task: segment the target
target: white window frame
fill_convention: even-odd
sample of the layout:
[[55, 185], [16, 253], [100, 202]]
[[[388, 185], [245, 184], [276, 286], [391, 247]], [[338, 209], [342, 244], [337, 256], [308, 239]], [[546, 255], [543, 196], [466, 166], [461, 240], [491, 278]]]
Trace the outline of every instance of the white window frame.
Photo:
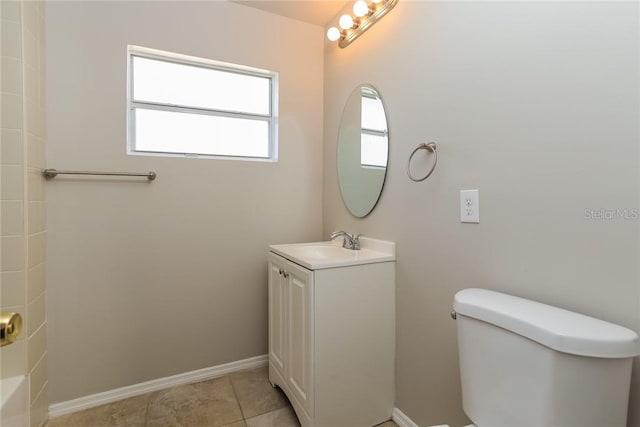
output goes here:
[[[387, 145], [388, 143], [388, 129], [383, 130], [361, 127], [361, 135], [366, 134], [374, 136], [378, 136], [387, 138]], [[378, 96], [373, 95], [368, 92], [368, 88], [365, 87], [361, 92], [361, 97], [365, 98], [364, 97], [382, 102]], [[368, 169], [386, 169], [387, 165], [383, 166], [364, 163], [363, 164], [361, 159], [361, 168]], [[388, 145], [387, 147], [387, 163], [388, 165]]]
[[[383, 131], [365, 128], [361, 128], [361, 135], [367, 135], [378, 136], [387, 138], [387, 145], [388, 143], [388, 131]], [[386, 169], [387, 166], [378, 165], [363, 163], [361, 159], [361, 167], [371, 169]], [[388, 145], [387, 147], [387, 163], [388, 161]]]
[[[132, 155], [172, 157], [187, 157], [275, 162], [278, 160], [278, 73], [271, 71], [180, 54], [132, 45], [127, 45], [127, 154]], [[270, 114], [266, 115], [188, 106], [139, 101], [133, 100], [133, 90], [134, 76], [133, 57], [139, 57], [179, 64], [188, 65], [239, 74], [268, 78], [270, 82]], [[214, 116], [239, 118], [264, 121], [268, 123], [269, 129], [269, 142], [268, 157], [258, 157], [202, 154], [198, 153], [145, 151], [135, 149], [135, 108], [153, 109], [162, 111], [209, 115]]]

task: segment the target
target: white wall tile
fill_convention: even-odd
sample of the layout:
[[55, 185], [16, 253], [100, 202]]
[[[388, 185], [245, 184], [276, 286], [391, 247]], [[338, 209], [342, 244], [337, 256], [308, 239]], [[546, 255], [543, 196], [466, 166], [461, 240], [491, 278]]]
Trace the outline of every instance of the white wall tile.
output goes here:
[[24, 54], [23, 59], [25, 66], [29, 66], [37, 69], [39, 65], [39, 61], [38, 42], [37, 38], [33, 34], [23, 32], [23, 48]]
[[22, 271], [24, 266], [24, 241], [22, 236], [2, 236], [0, 239], [1, 248], [0, 261], [2, 271]]
[[22, 130], [18, 129], [2, 129], [1, 132], [2, 143], [0, 145], [0, 151], [1, 149], [0, 158], [2, 164], [11, 164], [22, 165], [24, 156], [23, 151], [23, 145]]
[[41, 203], [42, 225], [42, 231], [46, 233], [47, 227], [47, 216], [48, 202], [45, 200], [47, 199], [46, 194], [46, 185], [42, 185], [44, 186], [43, 193], [43, 200]]
[[[45, 222], [44, 183], [40, 171], [44, 166], [44, 96], [45, 68], [44, 45], [45, 25], [44, 2], [1, 0], [1, 80], [0, 84], [2, 139], [0, 158], [2, 162], [0, 220], [2, 277], [0, 283], [0, 301], [5, 309], [21, 312], [25, 323], [23, 334], [18, 342], [0, 349], [0, 373], [2, 377], [24, 374], [31, 370], [29, 377], [31, 406], [30, 419], [32, 426], [39, 427], [46, 421], [48, 404], [47, 380], [48, 376], [46, 353], [46, 318], [45, 269]], [[23, 236], [25, 223], [30, 236]], [[23, 204], [30, 198], [31, 205]], [[25, 168], [27, 182], [25, 195]], [[29, 270], [26, 275], [24, 270], [28, 265]], [[25, 248], [28, 252], [25, 260]]]
[[[44, 147], [47, 138], [46, 123], [46, 109], [43, 105], [39, 105], [39, 116], [41, 125], [40, 134], [39, 136], [42, 142]], [[43, 157], [47, 157], [45, 156], [46, 154], [44, 149], [43, 147]]]
[[39, 73], [37, 67], [29, 66], [25, 66], [23, 70], [24, 90], [24, 95], [27, 100], [39, 104], [39, 89], [40, 79]]
[[45, 290], [45, 263], [41, 263], [29, 269], [27, 275], [27, 291], [26, 300], [27, 302], [31, 301], [35, 298], [42, 294]]
[[49, 398], [48, 387], [48, 382], [45, 382], [44, 386], [34, 401], [31, 402], [30, 417], [30, 427], [41, 427], [47, 419], [48, 415]]
[[4, 21], [10, 21], [16, 23], [21, 23], [21, 2], [17, 1], [9, 0], [0, 0], [1, 18]]
[[25, 112], [24, 129], [26, 134], [30, 133], [36, 136], [41, 137], [43, 136], [43, 122], [40, 108], [38, 102], [37, 98], [34, 97], [33, 99], [24, 98], [25, 106]]
[[0, 118], [0, 122], [3, 128], [12, 129], [22, 129], [23, 125], [23, 101], [22, 96], [13, 94], [3, 93], [1, 95], [2, 109]]
[[46, 294], [44, 293], [27, 305], [26, 317], [27, 329], [27, 336], [31, 336], [45, 321], [46, 317], [45, 307], [46, 301]]
[[35, 168], [40, 169], [44, 168], [45, 164], [44, 151], [44, 146], [43, 139], [38, 137], [31, 133], [28, 133], [26, 139], [27, 137], [27, 166], [31, 168]]
[[31, 0], [23, 1], [22, 12], [22, 18], [23, 30], [33, 37], [37, 39], [38, 35], [38, 11], [36, 2]]
[[45, 1], [38, 1], [38, 35], [39, 39], [41, 42], [46, 38], [45, 29], [45, 24], [46, 8]]
[[0, 378], [6, 378], [19, 375], [22, 375], [26, 373], [26, 340], [20, 340], [8, 345], [0, 348], [1, 355], [0, 360]]
[[44, 230], [44, 224], [45, 220], [44, 216], [45, 202], [28, 202], [28, 218], [27, 222], [29, 235], [40, 233]]
[[25, 305], [25, 274], [21, 271], [14, 271], [12, 272], [2, 272], [0, 282], [0, 301], [2, 306], [10, 306]]
[[27, 172], [27, 178], [28, 182], [27, 189], [27, 201], [44, 201], [44, 181], [45, 179], [42, 175], [42, 171], [38, 169], [29, 168]]
[[0, 58], [1, 64], [1, 91], [7, 93], [18, 94], [22, 94], [22, 85], [23, 81], [22, 74], [22, 63], [19, 59], [6, 57]]
[[21, 47], [21, 27], [20, 23], [7, 21], [3, 19], [0, 31], [1, 37], [1, 51], [2, 56], [17, 58], [21, 58], [22, 54]]
[[[46, 263], [46, 239], [47, 235], [46, 230], [42, 232], [37, 234], [41, 237], [40, 238], [41, 243], [39, 247], [40, 253], [40, 259], [42, 263]], [[31, 266], [34, 267], [36, 266]]]
[[[45, 108], [46, 90], [46, 67], [46, 39], [40, 38], [38, 42], [39, 68], [38, 66], [39, 84], [39, 103], [42, 108]], [[42, 25], [42, 30], [44, 30], [44, 19], [41, 19]]]
[[23, 235], [24, 231], [23, 202], [18, 200], [10, 201], [2, 200], [4, 201], [0, 201], [0, 230], [2, 236], [16, 236]]
[[45, 354], [38, 362], [34, 367], [29, 374], [29, 395], [31, 402], [34, 402], [37, 397], [47, 381], [47, 355]]
[[28, 340], [28, 358], [27, 369], [31, 370], [39, 360], [46, 351], [46, 323], [42, 327], [35, 332]]
[[39, 231], [40, 225], [40, 213], [38, 208], [39, 202], [27, 202], [27, 207], [26, 211], [27, 215], [26, 221], [27, 227], [27, 235], [31, 235], [35, 234]]
[[1, 184], [0, 182], [1, 200], [23, 200], [23, 168], [19, 165], [3, 165], [0, 174]]
[[47, 380], [47, 358], [45, 354], [37, 363], [30, 373], [29, 376], [30, 402], [34, 402], [40, 393], [45, 384]]
[[27, 263], [29, 269], [34, 267], [43, 262], [44, 262], [45, 244], [44, 237], [45, 239], [45, 233], [36, 233], [38, 234], [29, 235], [28, 238], [28, 265]]

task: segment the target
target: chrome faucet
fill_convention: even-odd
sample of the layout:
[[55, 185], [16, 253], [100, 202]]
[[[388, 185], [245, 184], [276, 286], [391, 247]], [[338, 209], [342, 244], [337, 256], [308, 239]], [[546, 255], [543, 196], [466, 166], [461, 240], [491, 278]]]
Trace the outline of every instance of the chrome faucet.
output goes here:
[[354, 250], [360, 250], [360, 242], [359, 238], [364, 235], [360, 234], [350, 234], [344, 231], [336, 231], [331, 234], [330, 239], [331, 241], [341, 236], [343, 237], [343, 243], [342, 247], [347, 249]]

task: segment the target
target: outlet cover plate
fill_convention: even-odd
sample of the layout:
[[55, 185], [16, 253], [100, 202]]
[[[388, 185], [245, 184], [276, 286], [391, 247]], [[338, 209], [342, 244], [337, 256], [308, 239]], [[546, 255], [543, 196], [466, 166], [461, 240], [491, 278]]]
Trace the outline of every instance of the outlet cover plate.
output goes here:
[[475, 189], [476, 190], [460, 190], [460, 221], [463, 223], [479, 223], [479, 190]]

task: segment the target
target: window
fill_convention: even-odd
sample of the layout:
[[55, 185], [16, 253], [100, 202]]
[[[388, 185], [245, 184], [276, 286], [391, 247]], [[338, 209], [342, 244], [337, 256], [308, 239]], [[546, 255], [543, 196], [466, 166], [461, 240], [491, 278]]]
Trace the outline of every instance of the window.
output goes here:
[[138, 47], [129, 46], [128, 149], [129, 154], [232, 157], [276, 160], [277, 154], [277, 73], [236, 65]]
[[386, 118], [383, 106], [377, 94], [370, 92], [370, 89], [363, 87], [361, 93], [361, 167], [385, 168], [387, 164], [388, 148], [387, 140], [388, 136]]

